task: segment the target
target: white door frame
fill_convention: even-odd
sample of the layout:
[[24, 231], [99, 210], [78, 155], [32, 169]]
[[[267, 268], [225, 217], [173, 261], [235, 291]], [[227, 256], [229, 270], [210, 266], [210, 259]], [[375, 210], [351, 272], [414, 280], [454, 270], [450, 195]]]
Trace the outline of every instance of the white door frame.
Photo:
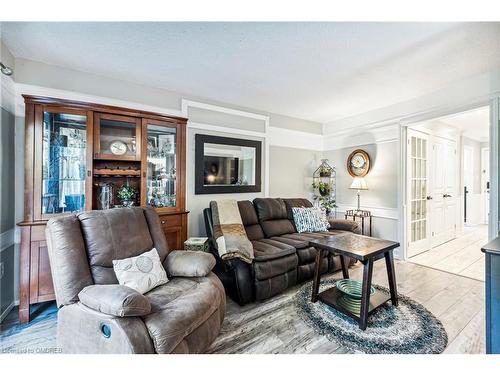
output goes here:
[[[489, 166], [489, 147], [482, 147], [480, 152], [481, 158], [481, 182], [480, 180], [481, 186], [481, 203], [482, 207], [481, 214], [481, 223], [486, 224], [488, 223], [489, 205], [489, 194], [486, 190], [486, 184], [489, 180], [490, 167]], [[485, 154], [487, 154], [488, 166], [488, 176], [487, 180], [483, 172], [485, 164]]]
[[499, 172], [500, 132], [500, 97], [497, 97], [490, 101], [490, 128], [489, 137], [490, 161], [489, 165], [490, 171], [490, 193], [489, 218], [488, 229], [489, 239], [491, 240], [497, 237], [500, 229], [499, 212], [500, 207], [499, 204]]
[[[490, 214], [488, 226], [489, 228], [489, 238], [492, 239], [498, 235], [500, 229], [499, 214], [499, 171], [500, 133], [500, 95], [495, 97], [452, 108], [431, 110], [425, 113], [407, 117], [399, 121], [400, 129], [399, 140], [400, 138], [400, 160], [406, 158], [407, 152], [407, 145], [406, 143], [408, 127], [429, 120], [482, 107], [489, 106], [490, 110], [490, 133], [489, 138], [490, 160]], [[402, 251], [400, 256], [404, 259], [408, 259], [407, 249], [409, 241], [407, 235], [407, 216], [408, 210], [405, 197], [407, 196], [407, 177], [406, 162], [400, 162], [400, 175], [399, 184], [401, 190], [399, 212], [400, 217], [398, 229], [401, 236]]]

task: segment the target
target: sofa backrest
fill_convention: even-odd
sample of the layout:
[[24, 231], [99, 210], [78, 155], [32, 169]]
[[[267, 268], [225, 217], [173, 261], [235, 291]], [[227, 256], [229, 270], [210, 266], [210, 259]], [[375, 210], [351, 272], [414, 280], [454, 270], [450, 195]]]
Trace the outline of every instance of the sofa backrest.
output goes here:
[[308, 199], [302, 198], [284, 198], [283, 200], [285, 204], [287, 212], [287, 218], [291, 221], [293, 226], [294, 226], [295, 231], [297, 231], [295, 224], [295, 222], [293, 216], [292, 208], [295, 207], [313, 207], [313, 205]]
[[285, 203], [282, 198], [255, 198], [253, 202], [260, 224], [266, 237], [273, 237], [296, 232], [293, 222], [289, 220]]
[[247, 236], [250, 241], [259, 240], [265, 237], [264, 233], [261, 226], [260, 226], [258, 217], [254, 206], [251, 201], [238, 201], [238, 205], [241, 217]]
[[117, 284], [117, 280], [113, 268], [112, 261], [116, 259], [122, 259], [139, 255], [155, 247], [158, 251], [162, 263], [169, 251], [157, 212], [149, 208], [131, 207], [133, 208], [118, 208], [100, 211], [90, 211], [70, 216], [52, 219], [48, 223], [46, 229], [53, 280], [56, 292], [56, 298], [59, 306], [76, 302], [78, 293], [86, 286], [94, 284]]

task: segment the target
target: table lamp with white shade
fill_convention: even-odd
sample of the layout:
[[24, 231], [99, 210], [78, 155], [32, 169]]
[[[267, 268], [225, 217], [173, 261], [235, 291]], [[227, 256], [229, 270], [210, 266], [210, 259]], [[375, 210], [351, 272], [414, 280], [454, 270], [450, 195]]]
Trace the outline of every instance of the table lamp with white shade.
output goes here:
[[354, 177], [352, 184], [351, 183], [350, 189], [354, 189], [357, 190], [357, 209], [359, 212], [360, 208], [360, 191], [363, 190], [368, 190], [368, 188], [365, 179], [362, 177]]

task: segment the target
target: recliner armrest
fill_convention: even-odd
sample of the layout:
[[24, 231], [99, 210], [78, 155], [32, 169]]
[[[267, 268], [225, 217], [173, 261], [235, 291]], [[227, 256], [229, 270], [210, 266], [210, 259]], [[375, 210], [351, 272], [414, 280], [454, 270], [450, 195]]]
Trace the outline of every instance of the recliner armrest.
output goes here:
[[167, 256], [164, 262], [164, 266], [169, 277], [200, 277], [207, 276], [215, 266], [216, 260], [212, 254], [204, 252], [184, 250], [174, 250]]
[[85, 287], [78, 295], [80, 302], [89, 308], [102, 313], [118, 317], [133, 316], [143, 316], [151, 313], [151, 306], [149, 300], [137, 291], [124, 285], [114, 284], [112, 285], [93, 285]]
[[358, 223], [354, 221], [350, 220], [340, 219], [329, 219], [328, 221], [330, 225], [330, 229], [336, 230], [340, 230], [349, 231], [357, 234], [361, 234], [361, 229]]

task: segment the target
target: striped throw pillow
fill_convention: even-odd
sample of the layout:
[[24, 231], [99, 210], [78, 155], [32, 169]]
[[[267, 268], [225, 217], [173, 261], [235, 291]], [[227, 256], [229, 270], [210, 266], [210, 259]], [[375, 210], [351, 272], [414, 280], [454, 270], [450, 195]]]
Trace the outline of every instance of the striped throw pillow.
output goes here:
[[313, 207], [308, 208], [302, 207], [293, 207], [292, 212], [296, 228], [299, 233], [306, 232], [312, 232], [327, 231], [330, 226], [326, 218], [326, 215], [320, 209]]

